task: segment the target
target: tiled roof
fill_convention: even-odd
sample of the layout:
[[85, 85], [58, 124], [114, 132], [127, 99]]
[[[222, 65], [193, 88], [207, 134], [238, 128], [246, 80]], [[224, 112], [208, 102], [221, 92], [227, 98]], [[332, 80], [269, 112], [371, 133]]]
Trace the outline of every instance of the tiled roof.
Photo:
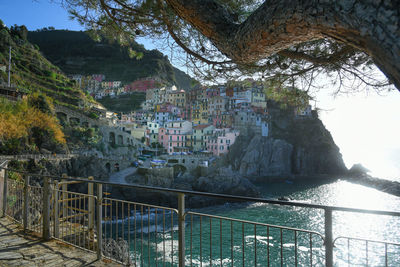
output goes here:
[[193, 127], [193, 129], [200, 130], [208, 127], [212, 125], [209, 124], [199, 124], [201, 125], [197, 125]]

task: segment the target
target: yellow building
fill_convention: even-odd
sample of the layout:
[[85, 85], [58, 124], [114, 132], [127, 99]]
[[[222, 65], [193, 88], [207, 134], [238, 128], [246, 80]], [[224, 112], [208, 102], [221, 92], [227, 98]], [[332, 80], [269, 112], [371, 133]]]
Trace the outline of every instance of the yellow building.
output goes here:
[[209, 115], [208, 114], [208, 107], [207, 100], [202, 100], [204, 101], [194, 101], [191, 105], [191, 119], [194, 124], [207, 124], [208, 122]]
[[181, 108], [185, 107], [186, 101], [186, 92], [183, 90], [179, 90], [181, 91], [173, 91], [168, 94], [167, 101], [173, 105]]

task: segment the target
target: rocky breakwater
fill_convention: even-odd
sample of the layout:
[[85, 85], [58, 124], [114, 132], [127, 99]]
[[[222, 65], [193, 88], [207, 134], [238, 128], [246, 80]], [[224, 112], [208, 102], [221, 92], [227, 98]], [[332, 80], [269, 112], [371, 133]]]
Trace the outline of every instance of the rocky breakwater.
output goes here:
[[295, 179], [315, 177], [337, 177], [347, 173], [347, 169], [343, 161], [342, 156], [331, 135], [316, 115], [303, 118], [294, 117], [291, 113], [281, 111], [274, 114], [276, 116], [271, 116], [270, 127], [270, 133], [268, 137], [263, 137], [259, 135], [250, 134], [246, 136], [240, 136], [224, 159], [218, 165], [231, 165], [233, 170], [252, 181], [258, 182], [262, 182], [274, 179]]
[[[243, 177], [229, 166], [216, 169], [217, 170], [209, 170], [207, 175], [197, 177], [193, 177], [190, 181], [190, 186], [192, 190], [196, 191], [238, 196], [260, 197], [261, 195], [257, 187], [246, 178]], [[225, 203], [227, 201], [223, 199], [194, 196], [188, 198], [190, 207], [194, 208]], [[179, 186], [176, 182], [176, 187], [180, 187]]]
[[[220, 168], [199, 168], [191, 172], [187, 172], [172, 179], [166, 175], [163, 171], [151, 173], [151, 180], [148, 173], [144, 174], [138, 173], [127, 178], [128, 182], [136, 184], [159, 187], [170, 188], [181, 190], [207, 192], [212, 193], [234, 195], [242, 196], [259, 197], [260, 193], [257, 188], [250, 181], [234, 171], [230, 167], [226, 168]], [[113, 195], [129, 200], [150, 203], [158, 205], [167, 205], [177, 207], [177, 195], [173, 193], [169, 193], [153, 190], [140, 190], [125, 188], [113, 191]], [[186, 204], [188, 208], [197, 208], [215, 205], [225, 203], [226, 200], [216, 198], [204, 197], [188, 194], [186, 196]]]
[[349, 170], [346, 176], [346, 180], [350, 182], [370, 187], [374, 188], [380, 191], [400, 197], [400, 183], [396, 181], [392, 181], [375, 177], [368, 174], [369, 170], [360, 164], [354, 164]]

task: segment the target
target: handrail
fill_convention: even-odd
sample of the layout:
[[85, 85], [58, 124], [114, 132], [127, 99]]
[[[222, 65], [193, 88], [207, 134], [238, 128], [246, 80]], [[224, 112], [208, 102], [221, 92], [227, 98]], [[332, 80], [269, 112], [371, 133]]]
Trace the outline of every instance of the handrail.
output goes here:
[[[129, 188], [133, 188], [147, 190], [151, 190], [167, 192], [181, 194], [202, 196], [236, 201], [247, 202], [257, 202], [269, 204], [273, 204], [285, 206], [291, 206], [309, 208], [321, 209], [327, 211], [340, 211], [360, 213], [384, 215], [393, 216], [400, 216], [400, 211], [375, 210], [371, 209], [365, 209], [336, 206], [313, 204], [295, 201], [282, 201], [278, 200], [261, 198], [221, 194], [197, 191], [184, 190], [178, 189], [166, 188], [150, 186], [135, 184], [124, 184], [114, 183], [96, 180], [90, 180], [85, 178], [71, 177], [66, 176], [61, 179], [67, 179], [72, 181], [76, 181], [100, 184], [105, 185]], [[4, 169], [9, 171], [18, 172], [22, 174], [33, 175], [33, 176], [44, 177], [52, 178], [57, 180], [62, 178], [60, 176], [52, 175], [48, 175], [34, 174], [27, 172], [0, 167], [0, 169]]]
[[2, 163], [0, 160], [1, 164], [0, 162], [0, 167], [2, 167], [9, 161], [7, 160], [2, 160]]
[[[400, 211], [389, 211], [362, 209], [314, 204], [299, 202], [240, 196], [158, 187], [134, 184], [120, 184], [89, 179], [76, 177], [69, 177], [65, 175], [45, 175], [16, 170], [0, 166], [0, 170], [5, 170], [4, 174], [3, 187], [7, 188], [7, 178], [9, 171], [23, 174], [25, 181], [23, 191], [23, 198], [20, 204], [23, 209], [23, 218], [24, 230], [28, 227], [28, 215], [29, 211], [28, 200], [29, 196], [28, 191], [30, 177], [34, 176], [43, 178], [43, 187], [40, 208], [43, 213], [42, 217], [41, 232], [45, 240], [51, 238], [50, 223], [50, 209], [54, 211], [53, 219], [54, 237], [77, 246], [85, 248], [86, 244], [81, 244], [80, 234], [76, 234], [71, 228], [74, 223], [67, 223], [67, 219], [74, 218], [82, 213], [87, 205], [88, 211], [83, 213], [88, 217], [87, 224], [83, 223], [80, 228], [87, 229], [88, 236], [84, 235], [83, 239], [88, 238], [93, 249], [97, 251], [98, 258], [102, 258], [102, 242], [106, 242], [106, 225], [104, 225], [104, 236], [102, 222], [107, 221], [115, 214], [117, 223], [119, 214], [124, 221], [126, 210], [133, 211], [128, 208], [133, 206], [135, 231], [136, 233], [136, 205], [140, 207], [140, 228], [143, 229], [143, 215], [147, 216], [147, 226], [150, 227], [150, 208], [155, 208], [155, 221], [157, 221], [157, 209], [163, 209], [162, 231], [163, 235], [163, 247], [165, 239], [165, 211], [171, 210], [171, 230], [174, 224], [173, 214], [177, 214], [178, 226], [178, 262], [180, 267], [185, 266], [185, 216], [190, 215], [191, 224], [190, 229], [190, 256], [192, 260], [192, 233], [193, 215], [200, 217], [200, 259], [202, 258], [201, 253], [202, 218], [209, 217], [210, 251], [210, 265], [212, 265], [212, 219], [219, 220], [220, 242], [220, 259], [222, 265], [222, 221], [230, 221], [231, 241], [231, 260], [233, 264], [233, 239], [232, 234], [233, 222], [242, 223], [242, 259], [244, 264], [245, 243], [244, 224], [254, 225], [254, 260], [257, 261], [257, 236], [257, 226], [267, 227], [265, 235], [269, 236], [269, 228], [276, 228], [280, 230], [280, 249], [281, 265], [283, 265], [283, 230], [292, 232], [294, 238], [295, 262], [297, 267], [298, 259], [297, 255], [298, 233], [306, 233], [309, 239], [310, 257], [310, 262], [312, 266], [313, 258], [312, 248], [313, 244], [313, 236], [319, 236], [323, 242], [325, 249], [325, 266], [333, 267], [334, 261], [334, 250], [335, 242], [340, 238], [347, 238], [349, 245], [349, 240], [354, 239], [366, 241], [366, 261], [368, 265], [368, 242], [385, 243], [385, 259], [387, 267], [388, 256], [387, 245], [394, 245], [399, 246], [399, 243], [370, 240], [359, 238], [343, 237], [333, 238], [333, 224], [332, 215], [334, 211], [340, 211], [393, 216], [400, 216]], [[191, 195], [216, 198], [240, 202], [253, 202], [307, 208], [319, 209], [324, 211], [324, 234], [307, 230], [256, 222], [200, 213], [188, 210], [185, 211], [185, 195]], [[178, 197], [178, 209], [148, 204], [108, 198], [103, 196], [103, 185], [173, 193]], [[66, 189], [51, 189], [51, 179], [56, 184], [61, 180], [65, 182], [81, 182], [88, 183], [88, 194], [71, 192]], [[69, 215], [64, 203], [68, 203], [73, 198], [75, 202], [71, 203], [72, 209], [81, 213]], [[69, 227], [69, 235], [74, 234], [74, 241], [68, 239], [63, 239], [63, 229]], [[3, 207], [7, 206], [7, 190], [3, 192]], [[173, 256], [173, 231], [171, 231], [171, 252]], [[116, 238], [118, 238], [119, 228], [117, 224], [114, 228]], [[110, 223], [108, 235], [112, 237], [113, 227]], [[268, 264], [270, 254], [268, 240], [267, 247]], [[58, 221], [61, 207], [63, 215], [60, 222]], [[93, 234], [94, 228], [98, 237], [96, 241]], [[131, 220], [128, 213], [128, 228], [129, 229]], [[94, 183], [98, 187], [94, 195]], [[52, 201], [50, 198], [52, 190], [54, 195]], [[141, 230], [141, 241], [143, 241], [143, 230]], [[141, 244], [141, 252], [143, 255], [143, 243]], [[124, 224], [120, 230], [124, 233]], [[128, 240], [130, 240], [130, 231], [128, 231]], [[148, 210], [143, 214], [143, 207]], [[157, 231], [157, 223], [155, 223], [155, 231]], [[136, 265], [136, 251], [134, 257]], [[106, 258], [111, 256], [105, 253]], [[3, 209], [3, 217], [5, 214], [5, 209]], [[151, 256], [148, 252], [149, 262]], [[104, 207], [104, 219], [102, 216]], [[108, 212], [105, 207], [109, 207]]]

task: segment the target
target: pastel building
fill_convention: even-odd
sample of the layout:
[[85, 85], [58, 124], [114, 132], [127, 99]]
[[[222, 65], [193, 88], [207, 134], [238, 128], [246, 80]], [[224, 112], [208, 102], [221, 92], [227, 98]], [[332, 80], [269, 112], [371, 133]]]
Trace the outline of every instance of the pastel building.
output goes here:
[[219, 88], [207, 88], [206, 91], [206, 96], [207, 98], [211, 98], [216, 96], [220, 96], [220, 92]]
[[159, 133], [158, 137], [159, 143], [161, 143], [167, 151], [169, 155], [170, 154], [184, 152], [188, 152], [190, 147], [187, 147], [187, 135], [192, 132], [192, 123], [188, 121], [173, 121], [167, 123], [167, 127], [160, 127], [158, 133]]
[[191, 108], [191, 119], [194, 124], [207, 124], [209, 123], [208, 108], [208, 102], [207, 100], [203, 100], [201, 101], [196, 101], [192, 103]]
[[208, 101], [208, 115], [210, 116], [219, 115], [226, 111], [228, 100], [226, 97], [217, 96], [210, 98]]
[[157, 122], [153, 121], [148, 121], [147, 124], [147, 129], [148, 145], [150, 145], [153, 143], [159, 142], [158, 141], [158, 134], [160, 126]]
[[210, 137], [212, 135], [215, 128], [213, 125], [207, 124], [203, 124], [194, 126], [193, 127], [191, 139], [191, 146], [194, 152], [195, 151], [200, 151], [207, 150], [207, 142]]
[[231, 113], [229, 112], [223, 112], [222, 114], [216, 115], [212, 117], [212, 124], [217, 128], [231, 128], [233, 125], [233, 117]]
[[164, 125], [169, 121], [172, 120], [172, 117], [170, 113], [165, 111], [161, 111], [159, 112], [155, 112], [155, 122], [159, 123], [158, 124], [163, 126]]
[[141, 141], [143, 140], [141, 139], [146, 137], [147, 127], [143, 125], [135, 123], [131, 126], [131, 135], [135, 138]]
[[221, 129], [215, 129], [213, 134], [207, 141], [207, 150], [217, 156], [228, 153], [230, 149], [230, 146], [233, 145], [237, 137], [239, 136], [240, 132], [237, 130], [232, 130], [228, 128], [225, 128]]
[[179, 90], [181, 91], [175, 90], [177, 91], [170, 91], [172, 92], [168, 93], [167, 100], [169, 103], [175, 106], [183, 108], [184, 106], [185, 108], [186, 100], [186, 92], [183, 90]]

